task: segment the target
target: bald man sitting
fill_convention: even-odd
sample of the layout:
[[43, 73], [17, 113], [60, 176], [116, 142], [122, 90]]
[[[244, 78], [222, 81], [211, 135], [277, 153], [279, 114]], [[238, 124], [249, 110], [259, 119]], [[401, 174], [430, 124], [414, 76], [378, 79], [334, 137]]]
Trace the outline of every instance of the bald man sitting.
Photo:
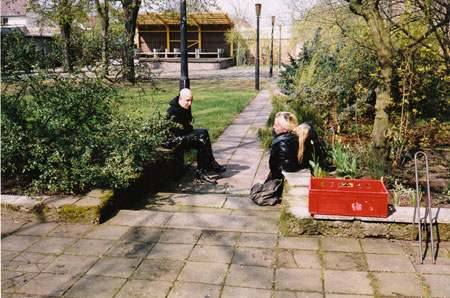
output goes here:
[[217, 183], [215, 179], [211, 178], [207, 173], [207, 171], [213, 171], [217, 173], [221, 173], [226, 171], [226, 167], [217, 163], [213, 155], [211, 145], [209, 134], [207, 130], [202, 128], [197, 129], [193, 129], [191, 107], [193, 100], [193, 96], [191, 90], [186, 88], [180, 91], [180, 94], [171, 100], [170, 105], [167, 111], [168, 118], [169, 118], [179, 125], [171, 130], [171, 131], [175, 137], [164, 142], [166, 147], [173, 148], [178, 147], [184, 149], [197, 149], [197, 173], [196, 177], [198, 182], [214, 184]]

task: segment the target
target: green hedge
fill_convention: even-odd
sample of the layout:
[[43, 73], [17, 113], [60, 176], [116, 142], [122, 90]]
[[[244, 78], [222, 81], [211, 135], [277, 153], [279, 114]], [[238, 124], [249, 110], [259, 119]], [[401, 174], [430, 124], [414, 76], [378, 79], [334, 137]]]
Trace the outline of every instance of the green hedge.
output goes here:
[[117, 96], [113, 89], [104, 85], [100, 81], [87, 78], [64, 78], [40, 73], [5, 86], [1, 103], [2, 137], [2, 168], [1, 172], [3, 181], [13, 179], [30, 181], [28, 190], [35, 192], [44, 192], [75, 193], [87, 191], [95, 187], [110, 188], [123, 188], [139, 177], [143, 170], [157, 159], [165, 158], [155, 150], [168, 132], [169, 125], [162, 115], [156, 113], [150, 117], [141, 117], [137, 114], [128, 115], [119, 112], [117, 105]]

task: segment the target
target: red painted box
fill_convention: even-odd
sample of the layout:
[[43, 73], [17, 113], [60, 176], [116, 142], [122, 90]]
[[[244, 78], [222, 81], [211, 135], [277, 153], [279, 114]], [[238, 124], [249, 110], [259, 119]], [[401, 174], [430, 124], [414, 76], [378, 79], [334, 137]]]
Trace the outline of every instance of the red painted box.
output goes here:
[[388, 193], [383, 182], [379, 180], [343, 179], [329, 178], [311, 178], [309, 189], [309, 212], [312, 214], [335, 215], [360, 216], [369, 217], [387, 217], [388, 203]]

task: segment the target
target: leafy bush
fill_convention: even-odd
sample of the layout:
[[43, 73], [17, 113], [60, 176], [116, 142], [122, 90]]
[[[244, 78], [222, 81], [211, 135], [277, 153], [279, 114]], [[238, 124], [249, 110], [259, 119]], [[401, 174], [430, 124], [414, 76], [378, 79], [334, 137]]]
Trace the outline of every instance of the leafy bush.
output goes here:
[[155, 149], [159, 146], [160, 141], [168, 132], [168, 125], [161, 115], [155, 114], [149, 119], [145, 119], [136, 114], [126, 115], [119, 114], [114, 90], [103, 85], [99, 80], [52, 77], [42, 73], [5, 87], [1, 104], [2, 134], [2, 179], [28, 179], [33, 192], [56, 192], [75, 193], [87, 191], [95, 187], [112, 188], [126, 188], [132, 180], [138, 178], [143, 169], [160, 157]]
[[41, 57], [39, 47], [31, 40], [27, 40], [25, 34], [19, 29], [13, 29], [12, 31], [7, 33], [3, 36], [2, 32], [1, 51], [1, 71], [3, 77], [25, 72], [29, 72], [38, 66]]
[[263, 150], [269, 150], [270, 148], [271, 143], [273, 140], [272, 129], [270, 128], [259, 128], [257, 131], [257, 136], [260, 140], [263, 148], [265, 149]]

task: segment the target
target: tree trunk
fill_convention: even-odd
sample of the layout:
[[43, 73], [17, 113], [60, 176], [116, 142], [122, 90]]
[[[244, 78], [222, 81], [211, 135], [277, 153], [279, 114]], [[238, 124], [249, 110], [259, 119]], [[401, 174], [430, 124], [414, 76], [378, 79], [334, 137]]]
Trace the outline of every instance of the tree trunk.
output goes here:
[[103, 77], [108, 74], [109, 62], [108, 56], [109, 46], [109, 5], [108, 0], [104, 0], [104, 6], [102, 7], [99, 0], [95, 0], [96, 8], [101, 20], [101, 26], [102, 46], [101, 44], [102, 52], [102, 69], [101, 76]]
[[389, 100], [391, 96], [391, 85], [393, 73], [393, 64], [392, 59], [393, 51], [391, 47], [389, 31], [388, 32], [382, 19], [378, 8], [379, 0], [347, 0], [350, 4], [350, 10], [354, 13], [363, 16], [367, 23], [371, 32], [377, 51], [377, 53], [381, 70], [381, 82], [375, 90], [376, 94], [376, 101], [375, 108], [376, 112], [372, 137], [375, 148], [380, 148], [385, 146], [385, 140], [386, 132], [389, 127], [389, 117], [386, 111], [389, 104]]
[[73, 67], [72, 64], [72, 60], [70, 52], [70, 47], [71, 29], [71, 25], [67, 23], [65, 23], [60, 25], [61, 35], [62, 46], [63, 58], [63, 68], [65, 72], [72, 71]]
[[124, 36], [125, 40], [124, 51], [123, 64], [124, 76], [130, 83], [135, 84], [136, 82], [134, 63], [135, 54], [134, 51], [134, 41], [136, 26], [137, 17], [141, 2], [141, 0], [122, 0], [123, 12], [125, 23], [125, 34]]

